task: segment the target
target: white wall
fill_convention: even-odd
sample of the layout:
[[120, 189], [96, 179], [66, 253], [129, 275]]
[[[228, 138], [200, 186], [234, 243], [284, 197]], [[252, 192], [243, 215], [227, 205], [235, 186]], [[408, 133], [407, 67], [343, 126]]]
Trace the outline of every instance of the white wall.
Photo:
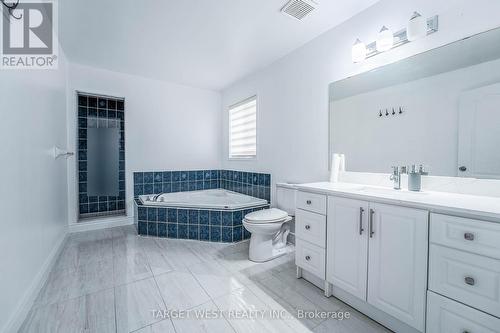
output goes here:
[[[491, 0], [478, 0], [473, 2], [465, 0], [452, 0], [446, 1], [424, 0], [417, 1], [383, 0], [341, 25], [327, 32], [265, 69], [234, 84], [223, 91], [223, 140], [222, 163], [224, 168], [264, 171], [270, 171], [273, 175], [273, 183], [277, 181], [298, 181], [302, 182], [328, 179], [328, 85], [332, 82], [383, 64], [391, 62], [462, 38], [500, 25], [500, 2]], [[419, 10], [424, 16], [440, 15], [440, 31], [423, 39], [370, 59], [362, 64], [353, 64], [351, 60], [351, 46], [357, 37], [368, 43], [374, 40], [378, 31], [383, 24], [396, 30], [405, 26], [413, 10]], [[259, 138], [258, 159], [251, 161], [230, 161], [227, 157], [227, 109], [229, 105], [254, 94], [258, 94], [258, 134]]]
[[59, 70], [3, 70], [0, 75], [0, 157], [0, 219], [1, 223], [0, 244], [0, 331], [12, 329], [24, 315], [34, 297], [43, 272], [58, 246], [64, 238], [67, 228], [66, 164], [63, 159], [55, 160], [51, 153], [51, 148], [55, 145], [66, 147], [66, 105], [65, 101], [66, 67], [64, 54], [59, 51]]
[[[133, 171], [188, 169], [208, 169], [220, 167], [221, 115], [220, 117], [221, 96], [218, 92], [179, 85], [75, 64], [69, 66], [68, 101], [68, 146], [72, 149], [76, 149], [76, 91], [107, 95], [125, 98], [125, 138], [126, 160], [126, 200], [128, 216], [133, 216]], [[68, 180], [69, 194], [69, 224], [77, 222], [77, 206], [76, 161], [72, 158], [68, 163], [69, 176]]]
[[[332, 122], [333, 128], [332, 151], [344, 153], [348, 157], [347, 166], [348, 171], [383, 173], [390, 172], [392, 165], [407, 165], [415, 163], [424, 163], [431, 175], [450, 176], [458, 176], [458, 127], [459, 99], [462, 92], [500, 81], [500, 59], [434, 76], [346, 98], [333, 102]], [[405, 111], [402, 116], [378, 117], [379, 110], [392, 106], [403, 105]]]

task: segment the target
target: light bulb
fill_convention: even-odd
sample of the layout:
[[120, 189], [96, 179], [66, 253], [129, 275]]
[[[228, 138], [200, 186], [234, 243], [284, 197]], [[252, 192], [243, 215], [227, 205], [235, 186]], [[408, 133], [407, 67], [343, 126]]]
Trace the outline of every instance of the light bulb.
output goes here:
[[376, 41], [376, 47], [379, 52], [383, 52], [388, 50], [392, 48], [393, 47], [394, 39], [392, 31], [385, 26], [383, 26], [378, 35], [378, 37]]
[[355, 63], [361, 62], [365, 60], [366, 56], [366, 45], [358, 39], [357, 39], [353, 46], [352, 47], [352, 61]]
[[409, 41], [413, 41], [420, 38], [425, 36], [427, 33], [427, 23], [425, 19], [421, 15], [421, 14], [415, 11], [409, 21], [407, 27], [407, 38]]

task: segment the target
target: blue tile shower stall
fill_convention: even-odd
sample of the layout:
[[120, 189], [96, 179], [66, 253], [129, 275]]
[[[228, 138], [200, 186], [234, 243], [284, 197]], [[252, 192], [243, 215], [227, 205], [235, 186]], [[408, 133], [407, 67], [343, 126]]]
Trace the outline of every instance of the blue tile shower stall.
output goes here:
[[[125, 214], [125, 131], [124, 127], [125, 109], [123, 99], [78, 93], [78, 167], [79, 217], [82, 218], [102, 215]], [[120, 128], [119, 155], [119, 168], [118, 172], [119, 188], [118, 196], [89, 196], [87, 190], [87, 132], [88, 128], [99, 127], [113, 127], [111, 126]]]
[[196, 171], [179, 171], [135, 172], [133, 176], [134, 180], [134, 193], [137, 210], [135, 216], [138, 234], [159, 237], [198, 240], [216, 242], [236, 242], [250, 238], [250, 233], [242, 226], [242, 220], [245, 215], [251, 212], [268, 208], [268, 205], [238, 210], [219, 210], [176, 208], [153, 207], [142, 205], [137, 197], [141, 195], [192, 191], [196, 190], [221, 188], [252, 196], [270, 201], [271, 175], [269, 174], [244, 172], [228, 170], [198, 170]]

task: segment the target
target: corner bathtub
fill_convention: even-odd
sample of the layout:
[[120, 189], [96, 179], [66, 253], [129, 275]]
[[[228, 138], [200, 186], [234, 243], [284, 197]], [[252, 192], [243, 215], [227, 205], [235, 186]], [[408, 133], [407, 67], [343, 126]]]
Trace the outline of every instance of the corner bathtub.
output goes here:
[[170, 193], [165, 193], [158, 196], [157, 200], [153, 201], [154, 195], [141, 195], [136, 200], [136, 208], [135, 221], [139, 235], [183, 239], [187, 239], [216, 242], [237, 242], [247, 239], [251, 236], [242, 225], [242, 220], [245, 215], [251, 212], [270, 207], [266, 200], [222, 189]]
[[138, 197], [143, 205], [174, 207], [195, 208], [204, 209], [227, 210], [233, 210], [265, 205], [268, 204], [267, 200], [257, 198], [223, 189], [210, 189], [212, 190], [191, 191], [187, 192], [167, 193], [159, 195], [156, 201], [153, 201], [155, 195], [142, 195]]

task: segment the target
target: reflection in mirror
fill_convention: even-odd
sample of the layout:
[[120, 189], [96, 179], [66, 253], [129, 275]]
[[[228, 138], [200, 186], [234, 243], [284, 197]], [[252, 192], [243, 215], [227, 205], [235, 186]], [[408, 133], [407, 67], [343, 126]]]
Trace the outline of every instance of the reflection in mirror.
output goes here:
[[88, 137], [87, 142], [88, 148], [87, 152], [88, 174], [88, 184], [87, 190], [89, 196], [119, 196], [119, 128], [88, 128]]
[[393, 165], [424, 164], [431, 175], [485, 178], [500, 178], [500, 156], [497, 152], [500, 145], [500, 29], [495, 29], [403, 60], [365, 73], [332, 83], [330, 87], [330, 156], [334, 153], [341, 153], [346, 155], [346, 167], [348, 171], [388, 173]]

